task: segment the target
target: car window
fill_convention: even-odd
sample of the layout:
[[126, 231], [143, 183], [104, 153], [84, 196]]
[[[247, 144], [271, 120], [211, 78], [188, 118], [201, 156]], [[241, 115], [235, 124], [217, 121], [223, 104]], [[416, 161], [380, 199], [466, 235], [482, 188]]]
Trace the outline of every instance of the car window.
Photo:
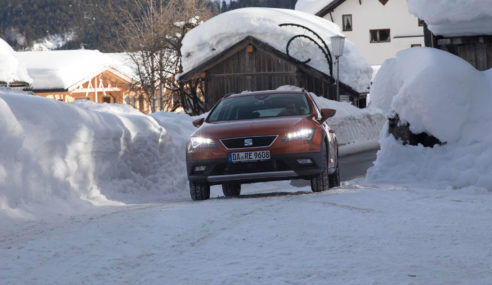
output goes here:
[[287, 116], [296, 116], [312, 114], [312, 108], [305, 94], [299, 93], [278, 93], [274, 94], [264, 94], [236, 96], [229, 97], [222, 100], [211, 112], [207, 120], [209, 122], [239, 120], [269, 118]]

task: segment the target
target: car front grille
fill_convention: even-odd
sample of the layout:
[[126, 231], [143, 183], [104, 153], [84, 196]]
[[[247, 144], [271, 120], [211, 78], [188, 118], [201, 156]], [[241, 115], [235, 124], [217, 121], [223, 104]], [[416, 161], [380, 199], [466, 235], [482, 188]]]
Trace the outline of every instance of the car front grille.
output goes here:
[[278, 136], [276, 135], [271, 135], [267, 136], [261, 136], [247, 137], [233, 138], [225, 139], [221, 139], [221, 141], [226, 148], [229, 149], [253, 148], [263, 147], [267, 147], [272, 145], [275, 140]]

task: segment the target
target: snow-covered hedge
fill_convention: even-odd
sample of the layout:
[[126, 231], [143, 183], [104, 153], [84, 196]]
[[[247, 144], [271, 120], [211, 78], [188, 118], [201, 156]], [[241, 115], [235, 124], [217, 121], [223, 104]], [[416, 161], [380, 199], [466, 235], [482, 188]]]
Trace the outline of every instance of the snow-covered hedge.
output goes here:
[[427, 48], [415, 48], [400, 52], [395, 59], [390, 59], [386, 61], [376, 77], [371, 93], [373, 104], [383, 110], [386, 114], [397, 113], [402, 121], [410, 123], [410, 130], [416, 134], [425, 132], [438, 138], [445, 145], [428, 148], [421, 146], [404, 146], [384, 130], [381, 137], [381, 149], [374, 167], [368, 171], [368, 181], [375, 182], [429, 183], [444, 186], [463, 187], [473, 185], [492, 189], [492, 148], [492, 136], [489, 131], [492, 120], [490, 109], [492, 102], [492, 70], [481, 72], [462, 59], [443, 51]]
[[[127, 106], [84, 104], [69, 104], [35, 96], [28, 96], [5, 89], [0, 89], [0, 170], [0, 212], [13, 214], [23, 212], [27, 213], [33, 204], [65, 204], [67, 208], [88, 201], [94, 204], [111, 204], [110, 200], [125, 202], [145, 201], [167, 197], [181, 197], [187, 194], [187, 183], [184, 160], [185, 150], [182, 140], [173, 140], [175, 129], [162, 127], [151, 117], [140, 113]], [[183, 124], [189, 123], [191, 129], [191, 118], [179, 117]], [[188, 135], [185, 130], [179, 130], [184, 137]]]

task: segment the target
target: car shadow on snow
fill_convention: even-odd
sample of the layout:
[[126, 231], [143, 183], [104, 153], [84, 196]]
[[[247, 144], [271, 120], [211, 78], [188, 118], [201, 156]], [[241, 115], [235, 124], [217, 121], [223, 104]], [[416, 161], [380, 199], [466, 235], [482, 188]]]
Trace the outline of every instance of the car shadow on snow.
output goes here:
[[240, 195], [239, 197], [229, 197], [221, 196], [214, 199], [249, 199], [258, 198], [277, 197], [298, 196], [300, 195], [313, 194], [313, 192], [303, 191], [300, 191], [296, 192], [276, 192], [260, 193], [254, 194], [256, 193]]

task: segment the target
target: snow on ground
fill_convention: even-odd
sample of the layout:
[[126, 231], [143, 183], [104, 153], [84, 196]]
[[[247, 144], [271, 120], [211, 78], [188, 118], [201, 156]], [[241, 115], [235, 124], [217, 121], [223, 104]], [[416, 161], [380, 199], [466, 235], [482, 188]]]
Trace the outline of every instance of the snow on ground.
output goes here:
[[332, 3], [335, 0], [298, 0], [296, 3], [295, 10], [313, 14], [317, 14], [319, 12], [328, 5]]
[[161, 204], [142, 204], [115, 209], [102, 215], [78, 216], [62, 222], [50, 220], [1, 228], [0, 237], [0, 278], [3, 284], [489, 284], [492, 270], [492, 246], [490, 242], [492, 211], [492, 197], [489, 192], [477, 189], [455, 190], [441, 190], [392, 186], [383, 187], [353, 184], [322, 193], [309, 193], [308, 187], [296, 189], [301, 193], [270, 194], [255, 195], [259, 192], [276, 192], [291, 189], [286, 182], [249, 185], [244, 199], [214, 199], [204, 202], [185, 202]]
[[379, 72], [372, 88], [372, 103], [388, 114], [397, 113], [401, 120], [410, 124], [410, 130], [416, 134], [423, 132], [433, 135], [446, 144], [432, 148], [420, 146], [403, 146], [384, 130], [381, 137], [381, 149], [374, 167], [368, 171], [368, 180], [374, 182], [420, 183], [437, 187], [458, 187], [477, 186], [492, 190], [492, 151], [489, 147], [492, 143], [492, 136], [489, 131], [491, 126], [492, 116], [489, 107], [492, 103], [492, 70], [482, 72], [477, 70], [464, 60], [444, 51], [427, 48], [415, 48], [400, 52], [395, 59], [387, 60]]
[[435, 0], [431, 1], [425, 0], [408, 0], [409, 12], [422, 19], [428, 24], [428, 28], [436, 35], [451, 36], [492, 35], [492, 6], [490, 1], [486, 0], [462, 0], [458, 1], [440, 0]]
[[28, 74], [25, 66], [18, 60], [16, 56], [16, 52], [11, 48], [9, 44], [0, 38], [0, 82], [10, 83], [16, 81], [20, 81], [24, 82], [31, 83], [32, 81]]
[[[184, 39], [182, 49], [184, 74], [232, 46], [248, 36], [254, 37], [261, 41], [266, 42], [274, 48], [285, 53], [287, 43], [294, 35], [305, 34], [304, 30], [294, 27], [278, 27], [283, 23], [294, 23], [303, 25], [317, 32], [330, 46], [331, 42], [330, 37], [336, 35], [342, 35], [339, 26], [325, 19], [310, 14], [292, 10], [265, 8], [242, 8], [221, 14], [205, 22], [187, 33]], [[340, 80], [359, 92], [367, 92], [370, 85], [372, 70], [365, 59], [358, 52], [354, 44], [346, 39], [344, 53], [340, 60]], [[300, 60], [313, 59], [307, 64], [328, 75], [329, 69], [323, 54], [313, 43], [299, 39], [294, 42], [291, 48], [291, 54]]]

